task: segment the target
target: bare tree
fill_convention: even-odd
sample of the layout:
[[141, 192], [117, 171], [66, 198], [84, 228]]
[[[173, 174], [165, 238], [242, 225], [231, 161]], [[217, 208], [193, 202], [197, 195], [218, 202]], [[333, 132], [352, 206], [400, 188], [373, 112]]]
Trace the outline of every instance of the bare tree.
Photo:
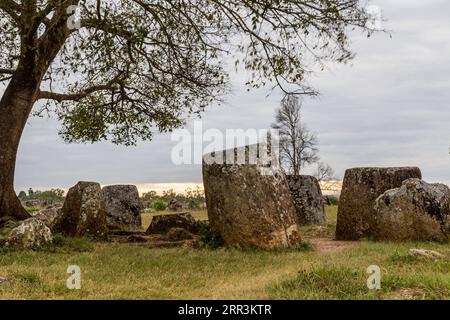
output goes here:
[[289, 173], [295, 175], [299, 175], [303, 168], [307, 165], [313, 164], [319, 160], [317, 154], [318, 150], [317, 146], [318, 142], [316, 135], [310, 131], [302, 121], [301, 116], [301, 101], [299, 97], [294, 95], [286, 95], [283, 99], [280, 106], [276, 111], [275, 122], [272, 126], [272, 128], [279, 130], [280, 156], [280, 160]]
[[319, 182], [325, 181], [329, 181], [337, 179], [335, 177], [334, 171], [331, 166], [325, 163], [321, 162], [320, 161], [317, 165], [317, 169], [314, 175]]
[[[247, 83], [250, 88], [270, 84], [285, 91], [293, 85], [292, 91], [303, 94], [316, 94], [315, 90], [306, 85], [305, 79], [314, 65], [330, 61], [343, 63], [352, 59], [353, 55], [349, 48], [348, 31], [355, 28], [372, 33], [366, 26], [369, 16], [360, 0], [267, 0], [263, 1], [241, 0], [0, 0], [0, 83], [5, 89], [0, 99], [0, 222], [9, 219], [24, 219], [30, 216], [22, 207], [13, 189], [17, 151], [24, 127], [36, 102], [43, 101], [36, 113], [53, 113], [62, 123], [61, 135], [68, 142], [93, 142], [108, 139], [117, 144], [134, 145], [138, 139], [150, 140], [155, 131], [167, 131], [182, 125], [188, 115], [200, 113], [210, 102], [219, 100], [227, 90], [228, 77], [224, 62], [224, 55], [233, 56], [251, 75]], [[80, 19], [75, 19], [74, 11], [78, 5]]]
[[339, 191], [341, 186], [340, 185], [334, 171], [330, 165], [322, 162], [318, 162], [316, 170], [314, 174], [313, 174], [319, 182], [321, 186], [322, 190], [333, 191]]

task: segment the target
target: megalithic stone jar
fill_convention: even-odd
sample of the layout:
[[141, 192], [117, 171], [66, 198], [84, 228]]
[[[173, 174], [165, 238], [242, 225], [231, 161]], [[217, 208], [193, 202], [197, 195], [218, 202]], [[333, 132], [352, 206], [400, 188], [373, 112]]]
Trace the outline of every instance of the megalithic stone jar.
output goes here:
[[280, 170], [274, 170], [271, 175], [262, 174], [264, 165], [258, 160], [254, 164], [248, 156], [253, 146], [248, 146], [242, 148], [230, 149], [232, 154], [247, 153], [246, 161], [242, 164], [227, 164], [215, 162], [210, 160], [215, 154], [206, 155], [203, 160], [203, 176], [209, 221], [212, 229], [220, 233], [224, 241], [225, 245], [243, 248], [259, 248], [268, 249], [294, 247], [301, 241], [295, 217], [296, 213], [285, 174]]
[[346, 170], [343, 183], [339, 204], [337, 217], [336, 236], [336, 240], [357, 240], [366, 237], [371, 237], [374, 233], [376, 212], [374, 209], [375, 200], [387, 190], [400, 187], [403, 181], [410, 178], [417, 178], [421, 179], [421, 172], [419, 168], [415, 167], [389, 167], [385, 168], [369, 167], [364, 168], [354, 168]]

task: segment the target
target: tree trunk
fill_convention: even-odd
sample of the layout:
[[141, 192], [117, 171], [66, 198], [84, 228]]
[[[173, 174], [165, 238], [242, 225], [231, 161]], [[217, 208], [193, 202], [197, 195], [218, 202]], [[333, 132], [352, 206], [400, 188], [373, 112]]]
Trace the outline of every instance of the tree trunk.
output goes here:
[[31, 217], [22, 206], [14, 190], [14, 178], [16, 161], [16, 157], [22, 133], [38, 93], [38, 85], [39, 81], [33, 81], [24, 69], [22, 72], [18, 70], [11, 80], [0, 101], [0, 223], [10, 220], [22, 220]]
[[[70, 32], [66, 25], [67, 17], [63, 15], [60, 21], [44, 33], [40, 38], [35, 25], [36, 19], [36, 6], [26, 5], [22, 10], [21, 19], [27, 22], [19, 27], [20, 31], [21, 52], [17, 67], [0, 101], [0, 223], [9, 220], [21, 220], [31, 217], [22, 206], [14, 190], [14, 178], [17, 152], [23, 131], [34, 104], [39, 96], [42, 79], [47, 70], [65, 42]], [[78, 1], [71, 0], [62, 7], [63, 13], [69, 5], [78, 3]]]

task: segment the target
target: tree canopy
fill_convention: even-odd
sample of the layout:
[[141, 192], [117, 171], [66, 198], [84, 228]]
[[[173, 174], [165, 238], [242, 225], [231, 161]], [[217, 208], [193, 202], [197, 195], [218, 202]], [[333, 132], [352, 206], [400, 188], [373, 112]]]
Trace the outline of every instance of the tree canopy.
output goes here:
[[[247, 86], [251, 88], [270, 85], [291, 93], [312, 94], [318, 93], [307, 84], [307, 75], [318, 65], [331, 61], [345, 63], [354, 56], [349, 46], [348, 32], [352, 29], [359, 29], [368, 33], [372, 31], [365, 27], [369, 17], [360, 1], [350, 0], [152, 0], [0, 0], [0, 83], [7, 85], [18, 71], [27, 70], [30, 82], [38, 86], [34, 101], [43, 100], [37, 112], [54, 114], [62, 123], [61, 135], [68, 142], [93, 142], [109, 139], [118, 144], [130, 145], [141, 139], [151, 139], [153, 130], [165, 131], [181, 126], [188, 115], [200, 113], [210, 103], [222, 100], [229, 87], [229, 68], [224, 61], [231, 61], [249, 72]], [[74, 6], [80, 11], [74, 16]]]

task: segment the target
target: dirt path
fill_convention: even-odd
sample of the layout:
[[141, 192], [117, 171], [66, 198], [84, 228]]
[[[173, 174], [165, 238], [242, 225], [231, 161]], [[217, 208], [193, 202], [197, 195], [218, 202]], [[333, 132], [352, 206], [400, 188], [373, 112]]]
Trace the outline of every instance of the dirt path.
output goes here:
[[351, 247], [357, 244], [359, 242], [357, 241], [338, 241], [331, 238], [309, 238], [306, 240], [310, 241], [314, 248], [318, 254], [328, 254], [338, 252]]

